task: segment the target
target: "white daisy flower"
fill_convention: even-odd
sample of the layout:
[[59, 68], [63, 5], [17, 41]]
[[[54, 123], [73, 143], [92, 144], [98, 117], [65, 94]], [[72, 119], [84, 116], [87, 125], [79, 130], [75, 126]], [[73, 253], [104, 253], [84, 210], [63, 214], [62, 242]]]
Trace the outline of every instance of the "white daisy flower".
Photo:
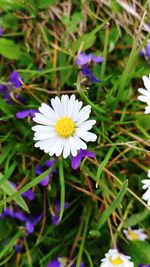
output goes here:
[[[143, 194], [142, 199], [143, 199], [148, 202], [147, 203], [150, 207], [150, 179], [144, 179], [145, 180], [140, 181], [144, 184], [142, 188], [145, 189], [147, 189], [147, 191]], [[149, 178], [150, 178], [150, 170], [149, 170], [147, 175], [148, 177]]]
[[150, 74], [149, 77], [145, 76], [142, 77], [144, 84], [146, 88], [146, 89], [140, 88], [138, 89], [139, 93], [141, 93], [140, 97], [139, 95], [138, 98], [139, 100], [148, 104], [147, 105], [145, 108], [145, 112], [143, 113], [148, 114], [150, 113]]
[[35, 147], [38, 147], [46, 153], [49, 153], [50, 156], [56, 155], [57, 157], [63, 154], [63, 158], [67, 158], [70, 154], [76, 157], [78, 150], [83, 149], [83, 150], [87, 149], [87, 145], [84, 141], [88, 142], [90, 141], [94, 142], [97, 138], [97, 136], [89, 131], [96, 122], [95, 120], [88, 120], [89, 116], [91, 112], [91, 106], [89, 105], [82, 107], [82, 102], [75, 99], [75, 95], [72, 95], [69, 99], [68, 95], [62, 95], [61, 99], [57, 97], [51, 99], [51, 107], [43, 102], [41, 105], [42, 106], [38, 108], [40, 113], [35, 113], [33, 120], [39, 124], [31, 128], [35, 131], [34, 136], [34, 140], [38, 142], [35, 143]]
[[100, 266], [101, 267], [134, 267], [133, 261], [132, 263], [130, 260], [132, 258], [121, 253], [119, 253], [117, 249], [111, 249], [108, 251], [109, 252], [105, 254], [105, 258], [100, 261], [102, 262]]
[[144, 230], [140, 228], [138, 229], [134, 229], [134, 230], [129, 227], [128, 229], [123, 230], [123, 233], [126, 235], [127, 239], [132, 241], [137, 240], [145, 240], [147, 237], [147, 235], [143, 232]]

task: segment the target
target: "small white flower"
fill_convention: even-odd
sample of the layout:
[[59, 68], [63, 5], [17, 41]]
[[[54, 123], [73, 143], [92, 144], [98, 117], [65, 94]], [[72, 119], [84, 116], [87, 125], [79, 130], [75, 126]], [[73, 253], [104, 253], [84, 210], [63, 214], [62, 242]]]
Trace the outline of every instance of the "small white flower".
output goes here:
[[72, 95], [69, 99], [68, 95], [62, 95], [61, 99], [57, 97], [51, 99], [51, 104], [52, 108], [48, 105], [43, 102], [39, 108], [40, 113], [35, 113], [33, 120], [39, 124], [39, 125], [32, 127], [32, 130], [35, 131], [34, 136], [34, 140], [36, 140], [35, 147], [38, 147], [46, 153], [49, 153], [50, 156], [56, 155], [57, 157], [63, 154], [63, 158], [67, 158], [70, 154], [76, 157], [78, 150], [82, 149], [84, 150], [88, 148], [85, 142], [93, 141], [92, 142], [96, 141], [97, 136], [89, 131], [96, 122], [95, 120], [88, 120], [89, 116], [91, 112], [91, 106], [89, 105], [82, 107], [82, 102], [75, 99], [75, 95]]
[[117, 249], [111, 249], [108, 251], [109, 252], [105, 254], [105, 258], [100, 261], [102, 262], [100, 266], [101, 267], [134, 267], [134, 266], [133, 262], [130, 261], [131, 257], [129, 256], [127, 256], [121, 253], [119, 253]]
[[[145, 180], [140, 181], [144, 184], [142, 188], [145, 189], [147, 189], [147, 191], [143, 194], [142, 199], [145, 199], [143, 200], [147, 201], [147, 202], [150, 207], [150, 179], [144, 179]], [[149, 170], [147, 175], [148, 177], [149, 178], [150, 178], [150, 170]]]
[[133, 241], [136, 240], [144, 240], [148, 237], [147, 236], [143, 231], [144, 230], [140, 228], [138, 229], [134, 229], [134, 230], [129, 227], [128, 229], [123, 230], [123, 232], [126, 236], [128, 239], [129, 240]]
[[138, 98], [139, 100], [148, 104], [147, 105], [145, 108], [145, 112], [143, 113], [148, 114], [150, 113], [150, 74], [149, 77], [145, 76], [142, 77], [144, 84], [146, 88], [146, 89], [140, 88], [138, 89], [139, 93], [141, 93], [140, 97], [139, 95]]

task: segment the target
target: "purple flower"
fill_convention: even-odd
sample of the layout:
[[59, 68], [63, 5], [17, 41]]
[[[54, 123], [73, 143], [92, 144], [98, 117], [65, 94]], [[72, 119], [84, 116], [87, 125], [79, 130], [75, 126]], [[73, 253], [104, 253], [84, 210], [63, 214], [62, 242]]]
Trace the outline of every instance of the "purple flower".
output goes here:
[[145, 57], [149, 62], [150, 60], [150, 41], [149, 41], [144, 49], [140, 51], [140, 54], [139, 54], [141, 57]]
[[21, 194], [23, 196], [27, 198], [31, 201], [34, 200], [35, 196], [34, 191], [31, 190], [33, 189], [30, 189], [25, 192]]
[[27, 219], [27, 217], [24, 212], [20, 211], [16, 212], [14, 212], [14, 218], [22, 222], [25, 222]]
[[[55, 259], [48, 264], [47, 267], [59, 267], [64, 266], [64, 267], [68, 266], [72, 267], [76, 267], [76, 264], [75, 263], [71, 263], [71, 259], [70, 259], [67, 257], [60, 257], [57, 259]], [[80, 266], [81, 267], [85, 267], [85, 266], [82, 262]]]
[[8, 216], [9, 217], [14, 218], [14, 213], [13, 209], [12, 209], [8, 207], [7, 207], [2, 211], [1, 216], [1, 218], [4, 219]]
[[7, 100], [5, 101], [9, 104], [12, 104], [13, 103], [12, 99], [13, 101], [12, 94], [13, 94], [16, 99], [23, 103], [24, 101], [24, 100], [21, 96], [20, 98], [19, 92], [22, 84], [21, 82], [21, 78], [20, 78], [18, 73], [17, 71], [13, 71], [10, 75], [9, 78], [9, 82], [2, 84], [0, 84], [0, 93], [1, 93], [3, 98]]
[[[60, 211], [60, 202], [59, 201], [55, 201], [53, 204], [53, 208], [52, 221], [53, 224], [56, 225], [58, 224], [59, 215]], [[65, 202], [64, 207], [66, 210], [69, 206], [68, 202]]]
[[21, 77], [20, 77], [18, 72], [14, 70], [10, 75], [9, 78], [9, 82], [11, 82], [15, 88], [20, 88], [22, 86]]
[[[47, 186], [50, 180], [52, 174], [56, 172], [56, 168], [54, 168], [49, 175], [46, 176], [39, 184], [44, 187]], [[54, 164], [56, 160], [46, 160], [44, 166], [44, 168], [45, 166], [47, 170], [48, 169]], [[35, 173], [39, 175], [43, 173], [44, 172], [43, 167], [39, 164], [38, 164], [35, 169]]]
[[[35, 196], [34, 191], [33, 193], [32, 189], [30, 189], [26, 191], [21, 194], [23, 196], [32, 201], [33, 199], [34, 201]], [[15, 183], [14, 182], [10, 182], [10, 183], [16, 190], [17, 187]]]
[[81, 53], [77, 56], [76, 60], [76, 64], [79, 65], [86, 65], [88, 63], [92, 62], [92, 61], [96, 63], [101, 63], [103, 62], [103, 58], [100, 56], [95, 56], [91, 54]]
[[74, 170], [78, 168], [80, 165], [81, 160], [86, 157], [95, 158], [96, 158], [96, 157], [95, 153], [92, 152], [88, 150], [83, 150], [81, 149], [77, 156], [71, 158], [71, 166], [73, 170], [74, 168]]
[[1, 26], [0, 27], [0, 36], [4, 35], [3, 34], [3, 30]]
[[48, 267], [60, 267], [60, 261], [59, 263], [58, 259], [55, 259], [46, 266]]
[[23, 110], [16, 113], [16, 117], [19, 119], [23, 119], [29, 116], [34, 117], [35, 115], [35, 113], [39, 112], [37, 110], [29, 109], [27, 110]]
[[84, 66], [83, 66], [81, 70], [84, 77], [88, 78], [88, 80], [91, 80], [89, 81], [99, 83], [102, 81], [98, 79], [97, 79], [94, 74], [93, 74], [89, 68], [90, 67]]
[[28, 217], [25, 224], [26, 230], [28, 234], [30, 234], [34, 232], [34, 228], [36, 224], [40, 222], [43, 217], [42, 213], [41, 215], [40, 215], [37, 217], [36, 218], [32, 216]]
[[137, 267], [150, 267], [150, 264], [146, 265], [148, 264], [141, 264]]
[[15, 212], [12, 208], [6, 207], [1, 214], [1, 218], [4, 219], [7, 217], [15, 218], [16, 219], [20, 221], [26, 221], [27, 217], [26, 217], [25, 213], [24, 213], [21, 211]]
[[15, 211], [12, 209], [8, 207], [6, 208], [5, 208], [1, 214], [1, 218], [4, 219], [7, 217], [10, 217], [18, 220], [22, 222], [25, 222], [25, 226], [27, 234], [30, 234], [34, 232], [34, 228], [37, 223], [40, 222], [43, 216], [42, 214], [37, 217], [29, 216], [27, 216], [24, 212], [20, 211]]
[[81, 71], [84, 77], [86, 77], [89, 81], [97, 83], [100, 83], [101, 81], [95, 77], [95, 76], [90, 69], [90, 68], [94, 62], [97, 63], [101, 63], [103, 62], [103, 58], [100, 56], [95, 56], [91, 54], [81, 53], [77, 56], [76, 60], [76, 64], [80, 66], [81, 66]]
[[14, 245], [14, 247], [17, 253], [21, 253], [23, 249], [22, 250], [22, 245], [18, 243]]

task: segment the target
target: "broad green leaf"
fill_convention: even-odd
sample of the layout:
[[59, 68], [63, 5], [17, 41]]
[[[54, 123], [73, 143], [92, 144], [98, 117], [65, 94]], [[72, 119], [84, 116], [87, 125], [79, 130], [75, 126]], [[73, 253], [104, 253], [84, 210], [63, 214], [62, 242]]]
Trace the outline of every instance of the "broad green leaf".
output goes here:
[[138, 241], [134, 241], [127, 243], [129, 244], [124, 244], [124, 250], [127, 254], [131, 256], [133, 262], [138, 266], [140, 263], [145, 264], [149, 264], [150, 262], [150, 244], [148, 242], [144, 241], [136, 240]]
[[9, 59], [13, 59], [18, 60], [20, 58], [21, 54], [20, 48], [18, 44], [16, 44], [11, 40], [6, 39], [4, 38], [0, 38], [0, 54], [5, 57]]
[[142, 221], [146, 218], [150, 217], [150, 211], [148, 209], [144, 209], [143, 211], [132, 215], [127, 219], [126, 223], [126, 227], [132, 227], [136, 225]]
[[73, 43], [73, 45], [72, 49], [75, 54], [79, 49], [80, 48], [82, 48], [82, 51], [84, 51], [93, 46], [94, 43], [96, 39], [96, 34], [99, 30], [100, 31], [101, 28], [103, 28], [104, 24], [102, 24], [98, 26], [92, 31], [93, 32], [87, 33], [81, 36], [78, 40]]
[[123, 197], [126, 192], [128, 184], [128, 183], [127, 179], [122, 185], [122, 187], [120, 191], [115, 199], [112, 204], [108, 207], [106, 209], [101, 216], [97, 224], [97, 229], [99, 230], [105, 223], [108, 219], [112, 213], [118, 206], [122, 200]]
[[[11, 196], [17, 192], [17, 190], [11, 185], [9, 181], [5, 181], [1, 184], [0, 185], [0, 189], [9, 196]], [[14, 201], [23, 209], [28, 212], [29, 212], [28, 206], [27, 205], [23, 198], [18, 194], [15, 198], [14, 196]], [[0, 182], [3, 176], [0, 172]]]

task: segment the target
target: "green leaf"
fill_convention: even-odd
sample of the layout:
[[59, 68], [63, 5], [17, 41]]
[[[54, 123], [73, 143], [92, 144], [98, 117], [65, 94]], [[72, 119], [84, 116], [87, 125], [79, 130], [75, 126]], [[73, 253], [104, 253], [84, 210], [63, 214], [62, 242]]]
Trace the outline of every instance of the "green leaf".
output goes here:
[[57, 3], [57, 0], [40, 0], [40, 2], [39, 9], [43, 9], [48, 8], [49, 5], [52, 5]]
[[[11, 185], [9, 181], [5, 181], [1, 184], [0, 185], [0, 189], [5, 193], [10, 196], [11, 196], [17, 192], [17, 190]], [[29, 212], [28, 206], [27, 205], [23, 198], [19, 195], [18, 196], [14, 198], [14, 201], [23, 209], [28, 212]], [[0, 172], [0, 182], [3, 176]]]
[[21, 8], [25, 5], [21, 4], [21, 1], [17, 0], [0, 0], [0, 8], [4, 10], [15, 10], [19, 8]]
[[133, 262], [137, 265], [141, 264], [139, 263], [145, 264], [149, 264], [150, 262], [150, 244], [148, 242], [144, 241], [136, 240], [138, 241], [134, 241], [127, 243], [129, 244], [124, 244], [124, 251], [131, 256]]
[[13, 111], [12, 107], [8, 104], [1, 98], [0, 99], [0, 110], [6, 114], [9, 115], [11, 114], [13, 117]]
[[132, 214], [126, 221], [126, 226], [124, 227], [132, 227], [136, 225], [145, 219], [150, 217], [150, 211], [147, 209], [142, 210], [144, 211], [134, 214]]
[[122, 187], [120, 191], [115, 199], [111, 205], [107, 208], [106, 209], [101, 216], [97, 224], [97, 229], [99, 230], [105, 223], [108, 219], [109, 217], [116, 208], [117, 208], [121, 201], [123, 197], [126, 192], [128, 184], [128, 183], [127, 179], [122, 185]]
[[82, 51], [84, 51], [93, 46], [94, 43], [96, 39], [96, 33], [105, 25], [103, 24], [102, 24], [98, 26], [92, 31], [93, 32], [87, 33], [81, 36], [78, 40], [74, 42], [73, 46], [73, 48], [71, 43], [71, 46], [74, 53], [75, 53], [80, 49], [78, 48], [82, 48]]
[[13, 59], [18, 60], [20, 58], [21, 54], [20, 48], [19, 45], [15, 44], [12, 40], [9, 40], [4, 38], [0, 38], [0, 54], [5, 57], [9, 59]]
[[[0, 202], [0, 206], [5, 204], [9, 201], [13, 200], [17, 201], [15, 199], [19, 196], [20, 198], [20, 194], [27, 191], [29, 189], [38, 184], [40, 184], [38, 183], [46, 177], [44, 176], [46, 176], [55, 168], [56, 164], [55, 162], [50, 168], [37, 177], [32, 181], [28, 183], [28, 184], [23, 187], [18, 191], [15, 190], [9, 197], [1, 201]], [[17, 204], [19, 205], [18, 202]]]
[[96, 182], [98, 185], [100, 177], [100, 176], [109, 159], [111, 156], [114, 150], [114, 146], [112, 146], [107, 153], [105, 158], [101, 163], [97, 171], [96, 178]]
[[17, 163], [15, 161], [9, 168], [7, 171], [7, 173], [1, 177], [0, 181], [0, 185], [4, 183], [4, 181], [8, 180], [9, 178], [12, 174], [16, 167]]
[[0, 164], [2, 164], [2, 162], [6, 159], [10, 152], [14, 147], [14, 143], [13, 142], [9, 143], [5, 148], [4, 147], [0, 156]]
[[0, 252], [0, 259], [2, 257], [9, 251], [13, 248], [16, 243], [16, 242], [18, 239], [22, 234], [20, 231], [18, 231], [9, 242], [9, 244], [8, 242], [6, 246], [5, 244], [5, 246]]

